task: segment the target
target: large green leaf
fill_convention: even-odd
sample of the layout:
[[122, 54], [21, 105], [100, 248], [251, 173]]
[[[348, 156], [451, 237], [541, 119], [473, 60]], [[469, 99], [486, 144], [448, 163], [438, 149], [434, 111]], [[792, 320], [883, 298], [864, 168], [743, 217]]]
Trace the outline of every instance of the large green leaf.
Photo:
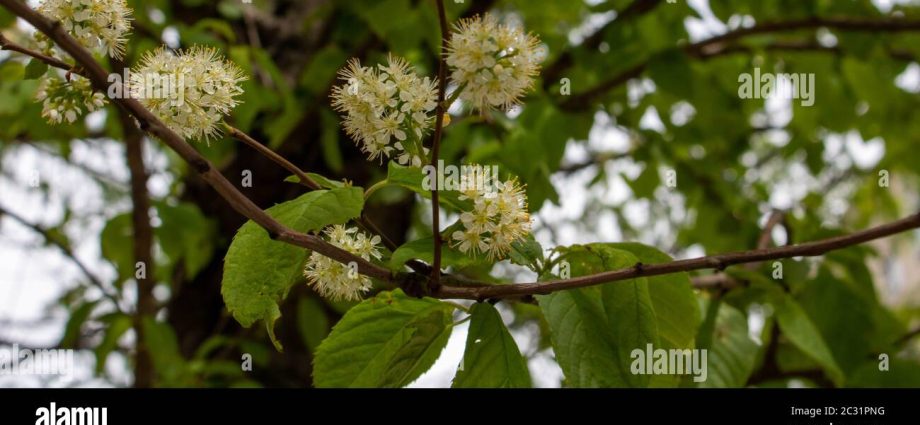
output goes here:
[[383, 292], [350, 309], [334, 327], [331, 333], [318, 347], [314, 363], [314, 385], [318, 387], [401, 387], [410, 383], [431, 367], [446, 344], [452, 329], [452, 305], [430, 298], [411, 298], [398, 289], [391, 292]]
[[[539, 298], [541, 306], [550, 325], [552, 342], [558, 360], [566, 376], [567, 384], [578, 387], [589, 386], [620, 386], [643, 387], [649, 384], [649, 375], [630, 373], [631, 351], [638, 349], [645, 350], [648, 344], [658, 346], [658, 323], [649, 293], [648, 282], [644, 277], [575, 290], [564, 291]], [[577, 276], [628, 267], [639, 262], [636, 256], [627, 251], [613, 248], [603, 243], [569, 247], [562, 258], [570, 264], [572, 276]]]
[[[221, 292], [228, 309], [242, 326], [248, 327], [258, 320], [264, 320], [270, 335], [277, 348], [282, 349], [274, 336], [273, 325], [280, 315], [279, 303], [285, 298], [289, 288], [301, 278], [303, 264], [308, 254], [306, 249], [271, 240], [266, 231], [253, 222], [248, 220], [238, 231], [226, 255]], [[363, 191], [357, 186], [337, 189], [313, 191], [293, 200], [272, 207], [266, 211], [281, 223], [301, 232], [315, 231], [331, 224], [341, 224], [360, 215], [363, 205]]]
[[539, 296], [538, 300], [550, 328], [550, 337], [557, 361], [564, 372], [566, 385], [576, 387], [621, 387], [628, 386], [628, 382], [616, 353], [616, 349], [601, 301], [599, 289], [592, 287], [557, 292], [546, 296]]
[[700, 329], [699, 343], [698, 348], [708, 350], [707, 358], [708, 362], [706, 379], [698, 384], [699, 387], [714, 388], [734, 388], [744, 386], [753, 371], [755, 363], [760, 346], [749, 337], [747, 319], [741, 312], [727, 304], [717, 301], [707, 303], [707, 317]]
[[788, 297], [775, 306], [777, 323], [785, 336], [798, 348], [819, 363], [832, 380], [839, 385], [843, 379], [843, 374], [818, 329], [799, 304], [792, 297]]
[[[660, 342], [663, 348], [692, 348], [694, 339], [701, 322], [701, 312], [688, 275], [684, 272], [671, 274], [648, 277], [648, 290], [657, 319]], [[631, 252], [644, 264], [654, 264], [672, 261], [670, 256], [653, 247], [631, 242], [605, 244], [611, 247]]]
[[[554, 348], [570, 385], [579, 386], [586, 385], [677, 386], [681, 377], [674, 375], [654, 375], [650, 381], [646, 375], [633, 375], [630, 371], [632, 349], [645, 349], [650, 342], [655, 348], [670, 349], [688, 349], [693, 347], [693, 341], [701, 322], [699, 307], [686, 274], [680, 273], [600, 285], [599, 290], [564, 291], [569, 294], [558, 297], [554, 294], [540, 301], [551, 327]], [[561, 259], [569, 265], [572, 277], [630, 267], [637, 263], [652, 264], [672, 261], [669, 256], [654, 248], [635, 243], [610, 243], [577, 246], [565, 249]], [[585, 381], [577, 377], [583, 368], [593, 369], [590, 359], [603, 359], [604, 356], [613, 356], [620, 367], [597, 373], [584, 373]], [[607, 339], [604, 344], [589, 340], [594, 332]], [[585, 324], [595, 315], [607, 317], [603, 322]], [[550, 305], [562, 311], [546, 310]], [[572, 348], [572, 343], [579, 347], [585, 345], [584, 349]], [[565, 331], [575, 335], [559, 335]]]
[[464, 388], [526, 388], [531, 386], [531, 380], [526, 363], [508, 330], [505, 326], [498, 311], [490, 303], [477, 303], [470, 308], [472, 317], [467, 338], [464, 356], [453, 382], [453, 387]]

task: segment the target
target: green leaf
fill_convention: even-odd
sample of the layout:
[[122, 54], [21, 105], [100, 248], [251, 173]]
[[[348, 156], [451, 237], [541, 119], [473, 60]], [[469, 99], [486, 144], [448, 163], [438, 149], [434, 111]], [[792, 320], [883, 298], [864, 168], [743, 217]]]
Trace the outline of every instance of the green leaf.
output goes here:
[[915, 388], [920, 387], [920, 365], [916, 362], [905, 359], [893, 358], [889, 358], [888, 370], [880, 370], [880, 360], [872, 360], [868, 361], [854, 371], [853, 375], [847, 380], [847, 387], [872, 388]]
[[135, 264], [133, 253], [134, 238], [133, 237], [133, 230], [130, 213], [123, 213], [109, 219], [100, 235], [101, 254], [114, 265], [118, 273], [120, 281], [133, 276]]
[[25, 69], [24, 79], [29, 80], [33, 79], [37, 79], [41, 77], [46, 73], [48, 69], [48, 65], [45, 63], [36, 59], [32, 59], [28, 64]]
[[649, 75], [654, 81], [657, 87], [664, 91], [685, 99], [693, 98], [693, 84], [687, 84], [688, 79], [693, 78], [693, 72], [686, 55], [681, 49], [672, 49], [653, 57], [648, 64], [648, 71]]
[[99, 301], [91, 301], [84, 303], [78, 305], [80, 306], [71, 310], [69, 317], [64, 329], [64, 333], [58, 345], [63, 348], [76, 348], [82, 334], [81, 332], [83, 324], [89, 319], [94, 309], [98, 305]]
[[[318, 184], [321, 187], [327, 189], [332, 189], [346, 187], [344, 182], [332, 180], [325, 177], [321, 175], [314, 173], [306, 173], [308, 177]], [[290, 183], [300, 184], [300, 178], [295, 175], [291, 175], [286, 177], [284, 181]]]
[[528, 388], [532, 385], [527, 365], [514, 340], [505, 326], [498, 311], [490, 303], [477, 303], [471, 307], [472, 318], [467, 337], [464, 356], [453, 382], [453, 387], [460, 388]]
[[565, 375], [565, 384], [574, 387], [620, 387], [627, 386], [627, 379], [616, 354], [616, 350], [600, 299], [599, 290], [594, 287], [561, 291], [545, 296], [538, 296], [538, 300], [551, 331], [551, 341], [557, 360]]
[[0, 81], [7, 81], [20, 80], [24, 78], [25, 72], [25, 67], [21, 63], [13, 61], [7, 61], [0, 64]]
[[[266, 231], [252, 221], [248, 221], [238, 231], [226, 255], [221, 292], [228, 309], [242, 326], [249, 327], [257, 320], [264, 320], [271, 339], [280, 351], [281, 346], [274, 336], [273, 324], [281, 315], [279, 304], [286, 296], [290, 287], [302, 278], [302, 266], [308, 254], [307, 250], [270, 239]], [[317, 231], [330, 224], [341, 224], [360, 215], [363, 205], [363, 191], [358, 186], [338, 189], [313, 191], [293, 200], [272, 207], [266, 211], [281, 223], [301, 232]]]
[[430, 298], [411, 298], [398, 289], [391, 292], [383, 292], [350, 309], [335, 326], [330, 334], [320, 345], [316, 352], [314, 364], [314, 384], [318, 387], [402, 387], [410, 383], [431, 367], [446, 344], [452, 329], [452, 305]]
[[814, 360], [819, 363], [832, 380], [839, 385], [843, 382], [843, 374], [819, 330], [802, 308], [793, 298], [789, 297], [775, 305], [777, 322], [784, 335], [798, 348]]
[[[427, 199], [431, 198], [431, 190], [426, 188], [423, 184], [425, 177], [423, 169], [418, 167], [409, 167], [400, 165], [390, 160], [388, 167], [388, 175], [387, 180], [392, 184], [399, 185], [416, 193]], [[469, 210], [471, 206], [466, 202], [459, 200], [460, 192], [451, 190], [441, 190], [439, 193], [439, 200], [441, 204], [448, 205], [458, 210]]]
[[[690, 279], [687, 273], [676, 273], [672, 274], [648, 277], [648, 290], [657, 319], [659, 335], [661, 339], [662, 348], [692, 348], [694, 339], [702, 320], [699, 306], [693, 291]], [[634, 255], [644, 264], [655, 264], [667, 262], [674, 260], [670, 256], [655, 248], [637, 243], [611, 243], [605, 245], [621, 250], [628, 251]]]
[[5, 9], [0, 8], [0, 28], [4, 28], [16, 22], [16, 16], [11, 13]]
[[724, 388], [741, 387], [745, 385], [753, 370], [760, 346], [751, 339], [749, 335], [746, 317], [737, 309], [719, 301], [712, 301], [706, 307], [708, 312], [707, 319], [700, 329], [699, 348], [708, 350], [708, 364], [706, 380], [698, 384], [699, 387], [710, 388]]
[[[417, 259], [431, 263], [433, 260], [433, 237], [427, 237], [405, 243], [394, 251], [390, 259], [390, 268], [394, 270], [403, 270], [405, 263], [411, 259]], [[477, 264], [477, 259], [466, 255], [451, 247], [446, 243], [442, 243], [442, 252], [441, 263], [443, 267], [451, 266], [458, 267], [462, 267]]]
[[102, 322], [107, 324], [102, 341], [95, 349], [96, 363], [96, 373], [100, 374], [104, 371], [108, 355], [117, 348], [117, 342], [125, 332], [132, 328], [132, 321], [130, 317], [123, 314], [117, 313], [102, 318]]
[[329, 319], [319, 299], [310, 297], [312, 298], [303, 298], [298, 305], [297, 313], [299, 329], [305, 345], [313, 353], [329, 332]]
[[539, 242], [537, 242], [532, 234], [528, 234], [526, 238], [516, 241], [511, 244], [510, 259], [512, 263], [528, 267], [537, 272], [541, 266], [544, 260], [543, 249]]
[[199, 271], [207, 265], [211, 258], [214, 250], [214, 235], [216, 231], [216, 226], [214, 222], [209, 221], [195, 204], [187, 203], [181, 203], [177, 205], [170, 205], [164, 202], [159, 202], [154, 205], [163, 224], [155, 229], [157, 240], [165, 254], [169, 257], [169, 266], [168, 271], [170, 275], [179, 261], [183, 261], [185, 275], [191, 278], [197, 275]]
[[[649, 383], [649, 375], [630, 373], [632, 350], [647, 348], [647, 344], [658, 345], [658, 323], [649, 292], [647, 278], [637, 278], [593, 287], [563, 291], [538, 298], [551, 330], [551, 339], [558, 361], [565, 374], [567, 384], [578, 387], [613, 386], [646, 387]], [[569, 247], [561, 259], [570, 263], [572, 276], [581, 276], [607, 270], [615, 270], [635, 265], [639, 260], [632, 253], [602, 244]]]
[[144, 317], [142, 323], [144, 333], [159, 383], [164, 386], [190, 385], [187, 381], [188, 375], [187, 363], [179, 351], [178, 340], [172, 328], [169, 324], [157, 321], [150, 317]]
[[[569, 384], [575, 386], [677, 386], [680, 376], [655, 376], [650, 380], [644, 375], [633, 375], [630, 371], [632, 349], [645, 349], [648, 342], [661, 349], [693, 349], [693, 341], [701, 322], [699, 307], [686, 274], [679, 273], [605, 284], [598, 287], [553, 294], [540, 301], [550, 326], [553, 345]], [[638, 263], [653, 264], [671, 261], [669, 256], [654, 248], [635, 243], [611, 243], [576, 246], [563, 249], [561, 259], [569, 264], [571, 275], [578, 276], [631, 267]], [[610, 368], [607, 357], [614, 358], [619, 369]]]

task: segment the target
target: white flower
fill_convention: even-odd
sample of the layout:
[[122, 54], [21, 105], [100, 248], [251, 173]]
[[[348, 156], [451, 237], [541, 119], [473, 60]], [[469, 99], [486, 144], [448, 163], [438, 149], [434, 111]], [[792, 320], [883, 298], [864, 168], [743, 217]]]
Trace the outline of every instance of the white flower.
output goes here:
[[[307, 281], [321, 296], [335, 300], [359, 300], [371, 287], [371, 282], [369, 278], [359, 274], [353, 269], [346, 265], [313, 251], [307, 261], [304, 271]], [[330, 243], [335, 246], [358, 256], [366, 260], [382, 258], [378, 247], [381, 237], [376, 235], [371, 238], [353, 228], [347, 228], [342, 225], [335, 225], [326, 229], [325, 234]]]
[[183, 137], [189, 139], [203, 139], [208, 142], [220, 134], [219, 122], [240, 102], [234, 98], [244, 92], [239, 83], [247, 79], [235, 64], [224, 59], [215, 48], [195, 46], [187, 50], [174, 53], [162, 47], [144, 55], [138, 67], [131, 71], [129, 92], [169, 127]]
[[478, 166], [463, 167], [464, 173], [461, 177], [461, 200], [472, 200], [473, 210], [461, 212], [460, 221], [464, 229], [455, 231], [450, 235], [454, 246], [463, 252], [474, 256], [481, 252], [486, 254], [490, 260], [504, 258], [511, 249], [511, 245], [531, 232], [531, 222], [528, 210], [526, 194], [523, 188], [515, 178], [504, 182], [494, 182], [494, 187], [490, 187], [482, 179], [482, 169]]
[[419, 77], [405, 59], [390, 55], [386, 65], [380, 64], [375, 67], [363, 67], [357, 59], [350, 60], [347, 66], [339, 72], [343, 85], [334, 87], [331, 95], [333, 108], [344, 114], [343, 126], [347, 133], [361, 148], [370, 160], [388, 158], [394, 154], [400, 164], [421, 165], [426, 150], [422, 147], [422, 141], [433, 125], [433, 111], [437, 105], [437, 82], [427, 77]]
[[521, 29], [500, 24], [493, 15], [487, 14], [483, 17], [478, 16], [462, 20], [457, 24], [449, 42], [446, 62], [452, 69], [451, 79], [463, 88], [459, 98], [463, 101], [470, 103], [474, 109], [482, 111], [492, 108], [507, 109], [519, 103], [520, 98], [533, 87], [534, 78], [539, 72], [540, 53], [538, 49], [540, 42], [535, 36], [524, 33]]
[[[132, 11], [128, 6], [126, 0], [45, 0], [38, 7], [38, 12], [54, 20], [60, 21], [62, 27], [70, 33], [82, 46], [114, 58], [123, 58], [127, 41], [127, 36], [131, 29], [131, 15]], [[37, 33], [36, 37], [46, 52], [51, 50], [53, 44], [45, 35]]]
[[46, 76], [42, 78], [36, 97], [38, 101], [42, 102], [43, 108], [42, 115], [52, 124], [59, 124], [65, 121], [73, 124], [83, 113], [83, 109], [90, 112], [100, 109], [106, 104], [105, 97], [100, 93], [94, 93], [88, 79], [72, 74], [69, 81], [53, 76]]

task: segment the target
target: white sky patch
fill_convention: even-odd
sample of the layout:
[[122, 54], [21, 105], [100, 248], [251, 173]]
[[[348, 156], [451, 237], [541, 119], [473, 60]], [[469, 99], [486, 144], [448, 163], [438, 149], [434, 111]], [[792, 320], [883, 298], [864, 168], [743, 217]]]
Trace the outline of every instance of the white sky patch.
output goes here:
[[912, 61], [902, 73], [898, 75], [895, 81], [896, 86], [909, 93], [920, 93], [920, 65]]

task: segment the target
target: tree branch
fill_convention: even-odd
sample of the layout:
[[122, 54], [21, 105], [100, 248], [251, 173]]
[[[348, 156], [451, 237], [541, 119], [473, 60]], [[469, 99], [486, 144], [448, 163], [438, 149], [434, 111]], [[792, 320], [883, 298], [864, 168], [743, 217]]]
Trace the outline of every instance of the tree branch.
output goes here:
[[[318, 190], [322, 187], [317, 183], [303, 170], [289, 161], [279, 154], [242, 131], [225, 123], [225, 126], [230, 136], [235, 138], [243, 142], [257, 151], [261, 154], [293, 174], [299, 178], [301, 184], [313, 190]], [[365, 231], [380, 236], [385, 246], [392, 251], [398, 248], [396, 244], [379, 230], [379, 229], [362, 211], [362, 215], [354, 221]]]
[[69, 71], [76, 71], [74, 66], [58, 59], [24, 47], [18, 45], [12, 42], [0, 33], [0, 50], [7, 50], [21, 53], [34, 58], [54, 67]]
[[[446, 111], [445, 105], [446, 91], [446, 58], [450, 34], [450, 29], [448, 25], [443, 0], [434, 0], [436, 4], [441, 34], [441, 48], [438, 63], [438, 94], [435, 127], [431, 152], [431, 163], [437, 166], [443, 129], [444, 115]], [[432, 214], [433, 258], [430, 277], [431, 290], [438, 290], [440, 285], [441, 265], [441, 248], [442, 242], [440, 234], [440, 217], [438, 185], [434, 184], [431, 190]]]
[[[778, 22], [766, 22], [747, 28], [739, 28], [717, 36], [687, 45], [683, 49], [687, 55], [703, 59], [746, 50], [743, 48], [733, 47], [729, 44], [749, 36], [808, 29], [828, 28], [846, 31], [877, 31], [892, 32], [915, 31], [920, 30], [920, 20], [909, 20], [894, 18], [879, 20], [871, 20], [859, 18], [828, 18], [812, 17], [806, 19]], [[583, 92], [572, 95], [559, 104], [562, 109], [572, 111], [589, 109], [595, 99], [605, 93], [641, 75], [650, 63], [647, 61], [633, 66]], [[787, 46], [791, 49], [797, 46]]]
[[[734, 278], [722, 272], [716, 274], [701, 276], [697, 276], [691, 279], [691, 283], [694, 287], [699, 289], [706, 288], [719, 288], [730, 289], [737, 286], [739, 282]], [[771, 239], [772, 232], [774, 228], [784, 222], [786, 215], [782, 212], [778, 210], [774, 210], [768, 218], [761, 232], [756, 245], [757, 249], [765, 249], [769, 247]], [[755, 270], [760, 263], [758, 262], [746, 263], [745, 266], [748, 270]], [[787, 244], [792, 242], [787, 236]]]
[[[920, 213], [896, 221], [859, 232], [797, 245], [732, 253], [647, 265], [637, 264], [632, 267], [570, 279], [491, 286], [475, 286], [469, 281], [447, 275], [443, 276], [445, 282], [468, 286], [441, 286], [430, 288], [428, 295], [443, 298], [483, 300], [493, 298], [518, 298], [636, 278], [705, 269], [723, 269], [732, 265], [802, 256], [818, 256], [830, 251], [863, 243], [920, 227]], [[144, 130], [160, 139], [176, 152], [238, 212], [263, 227], [272, 239], [313, 250], [340, 263], [356, 262], [360, 273], [409, 288], [418, 284], [424, 278], [421, 274], [392, 273], [388, 270], [334, 246], [318, 237], [294, 231], [278, 222], [258, 207], [215, 170], [212, 165], [183, 139], [167, 127], [154, 115], [134, 99], [112, 99], [115, 103], [124, 108], [136, 118]], [[86, 75], [99, 90], [106, 89], [107, 73], [58, 23], [49, 20], [17, 0], [0, 0], [1, 4], [46, 34], [73, 57], [86, 71]], [[437, 268], [432, 268], [432, 276], [441, 274]], [[438, 114], [438, 119], [443, 120], [443, 114]]]
[[[152, 251], [154, 240], [153, 228], [151, 224], [150, 212], [151, 204], [147, 186], [148, 175], [143, 156], [144, 135], [137, 127], [135, 122], [125, 110], [119, 108], [117, 112], [124, 136], [127, 163], [130, 171], [130, 191], [132, 203], [132, 225], [134, 233], [133, 253], [136, 264], [141, 264], [144, 268], [142, 276], [135, 273], [135, 280], [137, 287], [137, 306], [132, 319], [137, 338], [134, 371], [134, 388], [151, 388], [154, 383], [154, 368], [149, 345], [146, 338], [143, 324], [145, 319], [156, 317], [157, 305], [153, 292], [156, 283], [155, 272], [155, 264]], [[120, 60], [111, 60], [113, 71], [123, 74], [125, 63]]]
[[74, 263], [91, 284], [101, 291], [104, 297], [111, 301], [117, 310], [122, 311], [119, 302], [117, 294], [110, 291], [99, 277], [95, 276], [89, 269], [75, 254], [71, 248], [48, 230], [37, 224], [30, 222], [19, 215], [1, 206], [0, 207], [0, 218], [5, 216], [10, 218], [42, 236], [46, 242], [58, 248], [64, 256]]
[[[180, 136], [170, 129], [151, 112], [142, 106], [136, 99], [127, 98], [111, 99], [135, 117], [140, 124], [141, 129], [160, 139], [172, 149], [224, 198], [233, 209], [263, 227], [273, 239], [310, 249], [339, 262], [346, 263], [353, 262], [358, 265], [358, 272], [368, 276], [391, 281], [393, 277], [389, 270], [326, 242], [322, 238], [295, 231], [281, 224], [256, 205], [215, 169], [211, 163], [200, 154]], [[98, 90], [106, 92], [108, 74], [95, 60], [89, 52], [64, 30], [60, 23], [48, 19], [19, 0], [0, 0], [0, 3], [14, 14], [24, 19], [53, 40], [77, 62], [86, 71], [85, 75]]]
[[[615, 18], [586, 38], [579, 45], [574, 47], [582, 47], [588, 49], [596, 49], [602, 43], [607, 32], [612, 28], [632, 20], [649, 12], [656, 8], [663, 0], [635, 0], [617, 14]], [[564, 70], [570, 67], [574, 64], [574, 57], [570, 49], [561, 53], [553, 62], [545, 68], [543, 73], [544, 89], [548, 89], [552, 84], [558, 80]]]
[[706, 269], [722, 270], [732, 265], [804, 256], [819, 256], [831, 251], [840, 249], [914, 229], [920, 228], [920, 212], [908, 217], [886, 224], [858, 232], [797, 245], [722, 254], [656, 264], [638, 264], [632, 267], [564, 280], [558, 280], [483, 287], [458, 287], [444, 286], [436, 295], [443, 298], [460, 298], [481, 300], [493, 298], [504, 298], [538, 294], [547, 294], [555, 291], [571, 289], [625, 280], [639, 277], [652, 276]]
[[225, 123], [225, 128], [227, 129], [230, 136], [239, 140], [257, 151], [261, 154], [290, 172], [297, 176], [301, 183], [311, 189], [316, 190], [321, 189], [321, 186], [312, 179], [301, 169], [268, 147], [257, 141], [247, 134], [240, 130]]

